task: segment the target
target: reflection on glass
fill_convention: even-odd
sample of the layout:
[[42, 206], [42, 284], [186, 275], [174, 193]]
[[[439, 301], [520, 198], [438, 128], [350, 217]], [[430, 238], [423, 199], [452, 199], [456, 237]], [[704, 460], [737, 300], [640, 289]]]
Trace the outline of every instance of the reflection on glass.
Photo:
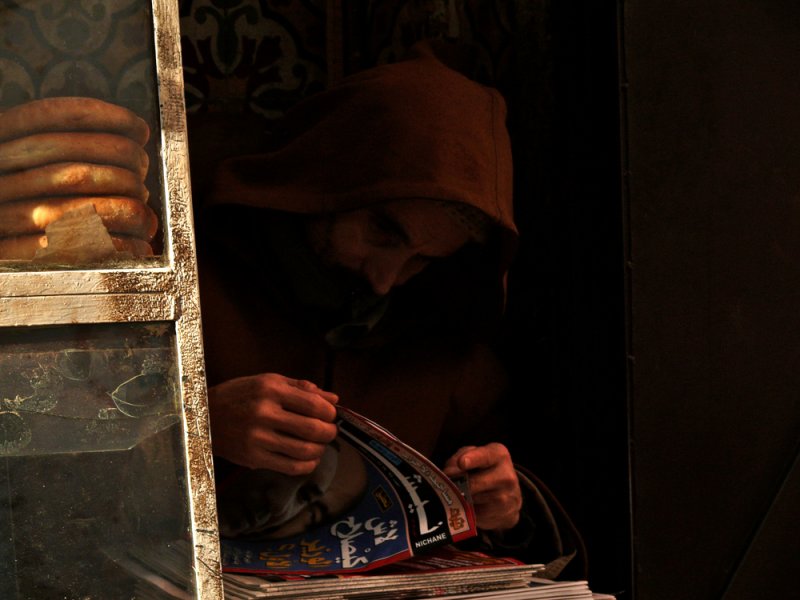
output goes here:
[[158, 154], [158, 112], [151, 7], [146, 0], [113, 0], [105, 2], [66, 2], [62, 0], [31, 0], [0, 5], [0, 270], [71, 268], [100, 265], [113, 266], [150, 261], [162, 252], [162, 204]]
[[[182, 437], [175, 337], [172, 324], [113, 324], [0, 330], [0, 565], [0, 598], [11, 600], [59, 598], [119, 598], [148, 597], [146, 558], [167, 553], [183, 581], [191, 581], [192, 564], [187, 485]], [[175, 590], [179, 597], [191, 597], [191, 590]]]

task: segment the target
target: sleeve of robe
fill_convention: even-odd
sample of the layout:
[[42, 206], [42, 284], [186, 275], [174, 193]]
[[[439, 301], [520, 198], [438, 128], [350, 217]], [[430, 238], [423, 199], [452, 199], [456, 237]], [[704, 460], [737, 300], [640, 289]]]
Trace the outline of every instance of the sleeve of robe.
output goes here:
[[[463, 545], [496, 555], [511, 556], [527, 563], [541, 563], [547, 565], [543, 576], [548, 578], [585, 579], [587, 575], [587, 561], [585, 545], [578, 530], [560, 501], [544, 482], [525, 465], [515, 462], [523, 496], [522, 514], [518, 526], [501, 536], [484, 532], [476, 539], [468, 541]], [[512, 400], [507, 397], [509, 382], [503, 365], [489, 347], [476, 344], [466, 356], [451, 399], [447, 434], [443, 436], [434, 456], [440, 464], [462, 445], [473, 445], [505, 440], [508, 436], [499, 412], [499, 403]], [[529, 418], [531, 411], [520, 411], [519, 418]]]

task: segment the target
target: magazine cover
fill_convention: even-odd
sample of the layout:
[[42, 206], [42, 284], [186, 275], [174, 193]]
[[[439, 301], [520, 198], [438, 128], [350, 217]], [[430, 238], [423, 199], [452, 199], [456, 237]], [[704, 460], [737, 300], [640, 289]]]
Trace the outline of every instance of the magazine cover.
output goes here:
[[229, 481], [223, 482], [219, 503], [223, 572], [305, 577], [311, 575], [347, 574], [371, 570], [455, 542], [477, 535], [474, 512], [466, 491], [466, 480], [457, 485], [424, 456], [375, 423], [341, 405], [337, 408], [339, 436], [329, 447], [319, 467], [308, 477], [290, 477], [266, 471], [241, 470]]

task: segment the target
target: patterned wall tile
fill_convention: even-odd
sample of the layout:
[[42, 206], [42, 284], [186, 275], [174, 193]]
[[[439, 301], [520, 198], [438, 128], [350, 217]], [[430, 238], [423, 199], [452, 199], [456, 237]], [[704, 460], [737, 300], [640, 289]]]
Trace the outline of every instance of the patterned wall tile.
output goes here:
[[36, 98], [56, 96], [91, 96], [124, 105], [140, 114], [153, 126], [157, 123], [152, 24], [150, 3], [145, 0], [0, 0], [0, 107], [7, 107]]
[[305, 0], [183, 0], [180, 5], [183, 56], [187, 106], [188, 112], [251, 112], [270, 118], [279, 116], [298, 99], [323, 87], [326, 82], [324, 3]]

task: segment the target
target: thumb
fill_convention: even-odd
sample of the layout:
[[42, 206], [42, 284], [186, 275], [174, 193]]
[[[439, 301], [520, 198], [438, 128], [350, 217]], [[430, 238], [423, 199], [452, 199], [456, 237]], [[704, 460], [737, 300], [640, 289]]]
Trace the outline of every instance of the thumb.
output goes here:
[[469, 446], [464, 446], [460, 448], [446, 462], [443, 471], [449, 476], [460, 475], [466, 472], [466, 469], [461, 460], [464, 455], [477, 448], [477, 446], [471, 445]]

